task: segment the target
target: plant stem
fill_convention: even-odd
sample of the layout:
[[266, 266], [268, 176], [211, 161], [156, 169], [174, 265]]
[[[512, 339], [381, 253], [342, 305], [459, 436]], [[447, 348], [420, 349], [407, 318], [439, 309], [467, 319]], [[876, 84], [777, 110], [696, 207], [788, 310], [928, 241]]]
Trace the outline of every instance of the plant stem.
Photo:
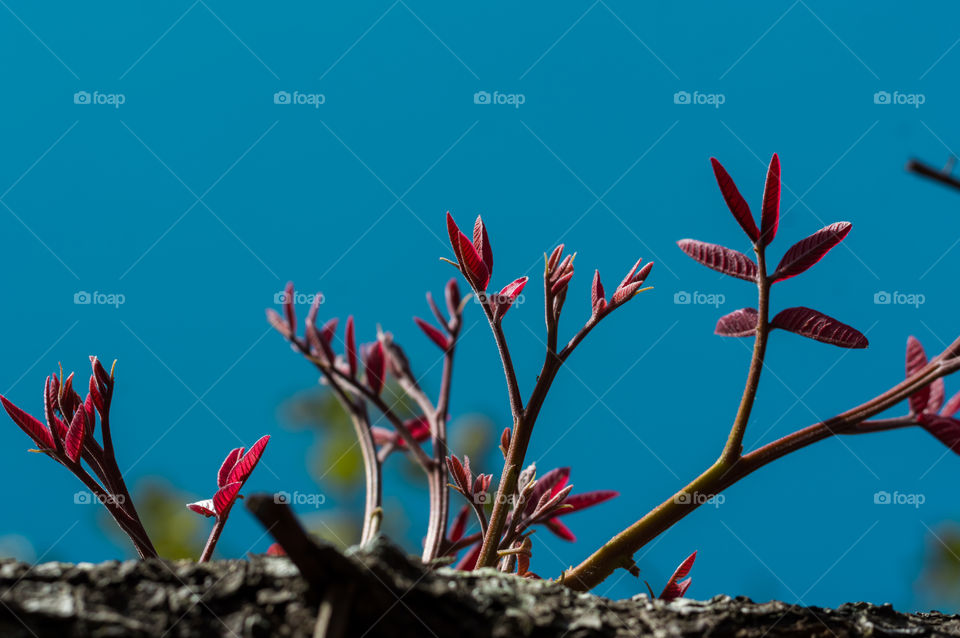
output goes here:
[[770, 283], [766, 273], [764, 246], [758, 242], [755, 246], [758, 262], [758, 313], [754, 349], [745, 387], [736, 417], [720, 460], [723, 465], [731, 465], [741, 456], [743, 439], [756, 396], [762, 371], [769, 332], [768, 316], [769, 312]]
[[618, 568], [631, 566], [633, 554], [713, 496], [770, 462], [832, 436], [875, 432], [913, 425], [916, 421], [911, 416], [873, 421], [867, 419], [897, 404], [936, 379], [960, 370], [960, 361], [955, 355], [960, 347], [960, 337], [955, 342], [916, 373], [879, 396], [863, 404], [825, 421], [804, 428], [738, 458], [731, 464], [725, 463], [722, 457], [700, 476], [632, 525], [619, 533], [579, 565], [566, 571], [560, 579], [565, 585], [577, 591], [588, 591], [600, 583]]
[[216, 545], [225, 525], [226, 520], [226, 516], [217, 516], [215, 524], [202, 551], [200, 558], [198, 559], [198, 563], [203, 563], [209, 561], [213, 554]]
[[449, 491], [447, 487], [447, 468], [445, 460], [447, 455], [447, 444], [446, 424], [448, 415], [453, 366], [454, 349], [460, 325], [459, 316], [454, 319], [455, 328], [451, 330], [450, 343], [445, 353], [440, 393], [436, 409], [427, 414], [431, 424], [433, 455], [434, 464], [428, 473], [428, 480], [430, 492], [430, 508], [427, 535], [422, 556], [423, 562], [427, 563], [439, 557], [445, 539], [449, 513]]

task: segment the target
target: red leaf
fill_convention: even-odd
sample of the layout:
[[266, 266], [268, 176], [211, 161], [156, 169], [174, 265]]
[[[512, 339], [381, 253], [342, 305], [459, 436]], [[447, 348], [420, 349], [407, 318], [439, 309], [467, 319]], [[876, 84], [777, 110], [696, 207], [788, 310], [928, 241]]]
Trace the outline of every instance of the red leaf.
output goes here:
[[368, 348], [365, 359], [365, 376], [367, 385], [374, 394], [379, 395], [383, 388], [385, 375], [385, 358], [382, 343], [377, 341]]
[[552, 518], [547, 521], [544, 524], [547, 529], [562, 539], [571, 542], [576, 542], [576, 537], [570, 529], [563, 523], [555, 518]]
[[448, 337], [435, 327], [418, 317], [414, 317], [414, 320], [427, 337], [443, 350], [446, 350], [449, 346], [449, 341]]
[[241, 447], [234, 449], [227, 455], [218, 472], [218, 477], [217, 482], [218, 488], [224, 487], [228, 482], [228, 478], [232, 470], [243, 454], [245, 448]]
[[272, 543], [268, 548], [266, 552], [267, 556], [281, 557], [287, 555], [285, 550], [283, 548], [279, 543]]
[[352, 315], [347, 318], [345, 331], [346, 355], [350, 376], [355, 377], [357, 369], [357, 355], [354, 322]]
[[4, 397], [0, 396], [0, 401], [8, 414], [19, 427], [32, 438], [39, 448], [44, 449], [55, 449], [55, 444], [53, 438], [48, 428], [35, 418], [25, 412], [13, 404]]
[[258, 463], [270, 438], [270, 435], [265, 435], [256, 442], [236, 464], [234, 468], [230, 471], [227, 481], [229, 483], [238, 482], [245, 483]]
[[331, 344], [338, 325], [338, 318], [332, 318], [325, 323], [321, 329], [319, 334], [321, 342], [321, 346], [326, 354], [329, 361], [332, 363], [335, 357]]
[[462, 272], [474, 288], [478, 290], [485, 290], [489, 282], [490, 273], [485, 263], [471, 240], [459, 230], [449, 212], [447, 218], [448, 231], [452, 245]]
[[217, 516], [223, 516], [230, 508], [235, 501], [238, 494], [242, 486], [241, 482], [234, 482], [227, 485], [217, 491], [212, 500], [215, 512]]
[[945, 397], [945, 386], [943, 378], [938, 378], [931, 383], [929, 387], [930, 391], [930, 398], [927, 405], [927, 411], [931, 413], [936, 413], [943, 405]]
[[595, 274], [593, 279], [591, 291], [591, 307], [594, 315], [600, 314], [606, 306], [605, 293], [600, 278], [599, 271], [595, 269]]
[[506, 313], [520, 294], [528, 281], [528, 277], [521, 277], [506, 285], [498, 294], [495, 299], [494, 318], [501, 319]]
[[470, 548], [470, 549], [463, 557], [456, 566], [455, 569], [461, 571], [471, 571], [475, 569], [480, 553], [482, 546], [480, 542], [478, 542]]
[[720, 318], [716, 325], [715, 334], [722, 336], [737, 337], [747, 337], [755, 335], [758, 318], [758, 313], [756, 309], [752, 308], [743, 308], [732, 312]]
[[848, 348], [865, 348], [869, 345], [865, 336], [855, 329], [839, 321], [817, 311], [804, 307], [796, 307], [783, 310], [772, 319], [771, 326], [789, 331], [821, 342]]
[[619, 492], [608, 490], [600, 490], [571, 495], [564, 500], [564, 505], [569, 505], [570, 507], [557, 512], [557, 516], [569, 514], [593, 506], [611, 499], [619, 495]]
[[691, 572], [697, 553], [696, 551], [685, 559], [677, 568], [669, 580], [659, 598], [662, 600], [671, 600], [682, 596], [686, 591], [689, 586], [689, 582], [683, 583], [678, 583], [679, 580], [684, 578]]
[[207, 517], [211, 517], [216, 515], [214, 503], [212, 499], [205, 500], [193, 503], [187, 504], [187, 508], [195, 512], [203, 515]]
[[493, 261], [492, 251], [486, 229], [481, 217], [478, 214], [473, 231], [473, 242], [476, 249], [480, 255], [487, 269], [488, 275], [492, 275]]
[[779, 157], [775, 152], [772, 158], [768, 168], [764, 191], [761, 218], [761, 243], [765, 246], [772, 242], [778, 230], [781, 189], [781, 173]]
[[265, 312], [269, 324], [282, 335], [287, 339], [291, 339], [292, 333], [288, 324], [274, 309], [268, 308]]
[[76, 463], [80, 456], [83, 447], [86, 430], [86, 417], [85, 410], [78, 410], [75, 414], [66, 435], [64, 442], [64, 446], [67, 457], [72, 461]]
[[930, 415], [923, 418], [921, 423], [924, 428], [946, 446], [957, 454], [960, 454], [960, 421], [954, 418], [935, 415]]
[[537, 481], [536, 485], [528, 498], [524, 511], [527, 515], [535, 509], [541, 498], [544, 494], [553, 493], [555, 487], [563, 488], [568, 481], [570, 473], [570, 467], [560, 467], [552, 470], [546, 473]]
[[960, 409], [960, 391], [948, 401], [940, 413], [944, 416], [954, 416]]
[[450, 316], [452, 318], [458, 314], [459, 306], [461, 302], [461, 297], [456, 278], [451, 278], [448, 282], [445, 288], [445, 298]]
[[758, 270], [757, 265], [747, 256], [735, 250], [723, 246], [690, 239], [683, 239], [678, 242], [678, 246], [689, 256], [703, 265], [728, 275], [749, 281], [756, 281]]
[[294, 306], [294, 291], [295, 293], [293, 282], [288, 282], [285, 288], [283, 306], [285, 316], [287, 324], [289, 325], [291, 334], [296, 334], [297, 321]]
[[448, 541], [451, 543], [455, 543], [461, 539], [465, 531], [471, 509], [470, 505], [464, 505], [457, 514], [452, 524], [448, 533]]
[[748, 205], [738, 190], [732, 179], [717, 159], [711, 157], [711, 161], [716, 179], [728, 207], [748, 237], [755, 242], [759, 239], [760, 235]]
[[[924, 350], [920, 342], [914, 336], [909, 336], [907, 341], [906, 356], [906, 363], [905, 368], [907, 377], [911, 376], [927, 365], [928, 360]], [[918, 389], [908, 399], [911, 412], [917, 414], [924, 412], [930, 401], [930, 385]]]
[[829, 251], [843, 240], [851, 229], [851, 224], [847, 222], [837, 222], [824, 228], [795, 244], [785, 253], [771, 279], [775, 283], [795, 276], [807, 270], [825, 256]]

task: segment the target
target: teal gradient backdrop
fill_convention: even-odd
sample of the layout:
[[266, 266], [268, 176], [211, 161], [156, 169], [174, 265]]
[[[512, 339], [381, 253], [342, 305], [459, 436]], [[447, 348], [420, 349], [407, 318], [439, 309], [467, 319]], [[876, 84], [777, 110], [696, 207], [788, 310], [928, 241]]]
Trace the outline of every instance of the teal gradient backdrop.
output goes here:
[[[495, 285], [542, 272], [542, 253], [562, 240], [579, 254], [563, 328], [570, 334], [589, 313], [589, 280], [595, 266], [613, 286], [638, 257], [656, 260], [651, 290], [606, 321], [568, 363], [545, 407], [529, 454], [542, 468], [571, 464], [578, 489], [619, 488], [621, 499], [569, 519], [580, 539], [574, 546], [538, 533], [533, 569], [553, 577], [709, 465], [720, 451], [742, 390], [750, 344], [712, 335], [718, 316], [755, 301], [752, 287], [701, 268], [674, 245], [684, 236], [746, 248], [718, 193], [707, 158], [720, 157], [756, 210], [770, 154], [782, 157], [784, 214], [773, 255], [832, 220], [854, 223], [845, 243], [803, 277], [778, 285], [773, 306], [811, 305], [863, 330], [872, 347], [850, 353], [784, 333], [774, 335], [746, 443], [765, 442], [868, 399], [898, 381], [908, 333], [935, 350], [957, 334], [958, 194], [904, 173], [903, 163], [914, 154], [939, 165], [958, 147], [959, 9], [952, 3], [713, 2], [641, 3], [619, 1], [456, 4], [407, 0], [351, 3], [105, 2], [37, 3], [3, 0], [1, 10], [0, 222], [3, 313], [0, 317], [0, 392], [39, 412], [43, 377], [57, 367], [86, 370], [87, 354], [120, 359], [114, 421], [118, 453], [133, 482], [158, 474], [197, 498], [209, 495], [218, 463], [231, 447], [274, 435], [251, 489], [316, 490], [302, 460], [311, 435], [283, 428], [276, 407], [287, 397], [314, 384], [316, 374], [268, 329], [262, 315], [287, 280], [325, 295], [322, 316], [356, 315], [360, 337], [370, 340], [379, 322], [403, 342], [420, 370], [428, 370], [438, 355], [410, 320], [451, 275], [442, 214], [450, 209], [463, 224], [482, 212], [496, 253]], [[738, 594], [824, 605], [864, 599], [908, 608], [924, 604], [913, 588], [931, 531], [960, 512], [954, 493], [960, 462], [924, 432], [911, 431], [825, 442], [765, 469], [728, 492], [722, 506], [702, 508], [637, 555], [644, 577], [657, 586], [692, 549], [700, 549], [691, 595]], [[0, 534], [23, 534], [46, 559], [101, 560], [124, 555], [98, 532], [94, 508], [73, 505], [74, 478], [27, 450], [28, 439], [11, 422], [0, 428], [0, 463], [8, 487]], [[489, 413], [501, 428], [510, 417], [495, 349], [479, 312], [470, 307], [455, 376], [453, 414]], [[505, 320], [523, 388], [529, 391], [543, 354], [539, 286]], [[220, 545], [224, 552], [263, 551], [268, 542], [251, 518], [237, 509]], [[879, 490], [925, 495], [921, 507], [874, 505]], [[426, 501], [406, 497], [412, 549], [420, 539]], [[597, 590], [612, 596], [632, 596], [643, 584], [619, 574]], [[922, 305], [876, 304], [882, 291], [924, 296]], [[79, 292], [122, 295], [122, 305], [74, 303]], [[718, 303], [681, 303], [684, 291]], [[438, 384], [437, 366], [427, 374], [427, 386]]]

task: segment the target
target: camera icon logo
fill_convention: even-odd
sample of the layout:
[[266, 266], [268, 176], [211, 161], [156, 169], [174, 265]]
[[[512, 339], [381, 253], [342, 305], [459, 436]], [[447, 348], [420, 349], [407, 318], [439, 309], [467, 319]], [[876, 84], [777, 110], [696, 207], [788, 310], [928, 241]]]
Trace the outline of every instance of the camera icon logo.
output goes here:
[[277, 504], [285, 504], [289, 505], [291, 502], [291, 493], [284, 491], [279, 492], [275, 493], [274, 498], [274, 502]]
[[92, 503], [92, 494], [87, 491], [81, 491], [75, 493], [73, 499], [74, 504], [81, 505], [86, 505]]
[[78, 104], [83, 105], [91, 103], [91, 96], [89, 92], [85, 91], [79, 91], [73, 94], [73, 100], [74, 104]]
[[691, 295], [686, 291], [679, 291], [674, 294], [674, 303], [680, 305], [689, 305], [691, 302]]
[[74, 304], [79, 305], [89, 305], [92, 299], [90, 293], [81, 290], [75, 293], [73, 297]]
[[474, 104], [479, 104], [483, 105], [491, 103], [491, 94], [486, 91], [479, 91], [474, 94], [473, 98]]
[[273, 100], [274, 104], [278, 104], [283, 105], [291, 103], [291, 96], [289, 92], [285, 91], [279, 91], [273, 94]]
[[287, 295], [285, 291], [280, 291], [275, 293], [274, 298], [274, 304], [281, 305], [287, 303]]
[[491, 495], [486, 492], [479, 492], [474, 495], [474, 503], [480, 505], [484, 505], [491, 501]]
[[682, 505], [690, 504], [694, 501], [691, 496], [688, 492], [682, 492], [675, 497], [675, 503]]
[[886, 291], [879, 291], [875, 293], [873, 298], [874, 304], [881, 305], [889, 305], [892, 299], [890, 294]]
[[682, 105], [689, 104], [691, 103], [691, 96], [689, 92], [685, 91], [679, 91], [674, 94], [673, 99], [674, 103]]
[[891, 94], [886, 91], [879, 91], [874, 93], [873, 100], [875, 104], [891, 104]]
[[891, 495], [889, 492], [881, 490], [874, 494], [874, 504], [882, 505], [891, 503]]

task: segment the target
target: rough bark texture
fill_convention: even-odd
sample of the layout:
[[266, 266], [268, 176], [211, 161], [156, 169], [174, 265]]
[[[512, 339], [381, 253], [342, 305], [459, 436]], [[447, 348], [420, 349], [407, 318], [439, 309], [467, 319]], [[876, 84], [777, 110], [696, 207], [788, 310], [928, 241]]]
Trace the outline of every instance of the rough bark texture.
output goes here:
[[835, 610], [797, 607], [779, 602], [759, 603], [719, 596], [705, 602], [682, 600], [666, 603], [641, 596], [619, 602], [571, 591], [555, 583], [519, 579], [488, 571], [466, 574], [444, 569], [429, 571], [387, 543], [379, 543], [372, 552], [350, 557], [353, 573], [342, 576], [324, 592], [312, 592], [287, 558], [254, 557], [249, 561], [219, 561], [202, 565], [185, 561], [109, 562], [98, 565], [53, 563], [31, 566], [13, 561], [0, 561], [0, 637], [13, 638], [54, 635], [59, 638], [115, 636], [187, 637], [232, 636], [312, 636], [321, 599], [330, 600], [335, 620], [345, 622], [344, 637], [527, 637], [656, 636], [660, 637], [715, 636], [761, 637], [766, 636], [960, 636], [960, 616], [898, 613], [888, 606], [848, 603]]

